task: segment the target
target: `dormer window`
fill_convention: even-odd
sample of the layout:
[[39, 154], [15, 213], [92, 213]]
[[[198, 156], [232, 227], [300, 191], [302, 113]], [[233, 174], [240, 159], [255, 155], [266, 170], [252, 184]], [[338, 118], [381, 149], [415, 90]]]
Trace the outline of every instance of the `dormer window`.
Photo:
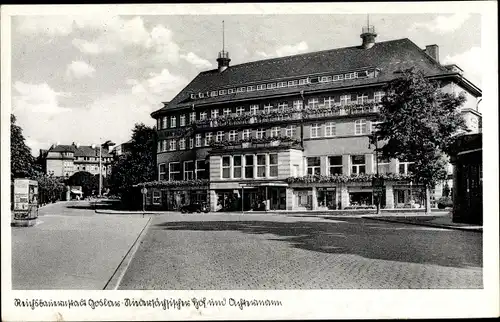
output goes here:
[[217, 91], [211, 91], [210, 96], [213, 97], [217, 96], [217, 94], [218, 96]]
[[257, 90], [264, 90], [265, 89], [265, 85], [263, 84], [259, 84], [261, 85], [257, 85]]
[[199, 98], [204, 98], [204, 93], [201, 93], [201, 91], [198, 95]]
[[352, 79], [356, 78], [356, 74], [358, 73], [354, 72], [351, 72], [353, 73], [349, 73], [345, 74], [345, 79]]
[[357, 72], [356, 74], [357, 78], [364, 78], [368, 77], [368, 73], [367, 71], [363, 71], [361, 72]]
[[235, 89], [228, 89], [228, 94], [231, 94], [235, 92]]
[[277, 88], [282, 88], [287, 86], [287, 83], [285, 82], [280, 82], [278, 83], [277, 84]]
[[219, 95], [226, 95], [226, 90], [219, 90]]
[[254, 86], [253, 85], [251, 86], [247, 86], [247, 92], [250, 92], [255, 90]]
[[298, 82], [299, 85], [304, 85], [308, 83], [308, 79], [300, 79]]
[[288, 81], [288, 85], [289, 87], [293, 86], [297, 86], [297, 82], [298, 84], [297, 80], [291, 80], [293, 81]]
[[335, 75], [332, 77], [332, 81], [338, 81], [343, 80], [344, 76], [343, 78], [343, 74], [341, 75]]
[[191, 94], [191, 99], [196, 99], [197, 97], [198, 96], [194, 93]]
[[237, 89], [238, 94], [239, 93], [244, 92], [246, 91], [246, 87], [241, 87]]
[[332, 80], [332, 76], [322, 76], [319, 81], [322, 82], [331, 82]]

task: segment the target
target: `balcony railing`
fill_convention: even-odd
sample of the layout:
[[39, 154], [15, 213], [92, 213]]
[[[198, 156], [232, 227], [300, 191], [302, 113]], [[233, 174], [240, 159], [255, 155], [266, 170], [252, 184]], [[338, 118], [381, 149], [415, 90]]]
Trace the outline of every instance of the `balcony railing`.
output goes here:
[[286, 137], [278, 137], [272, 138], [268, 137], [268, 138], [245, 140], [215, 142], [210, 143], [210, 148], [217, 150], [232, 150], [241, 149], [264, 148], [276, 147], [289, 148], [300, 148], [301, 146], [300, 140]]
[[254, 114], [247, 113], [236, 115], [227, 115], [212, 119], [199, 120], [195, 123], [197, 128], [211, 128], [233, 126], [239, 126], [257, 123], [262, 124], [305, 119], [313, 119], [326, 117], [339, 116], [354, 115], [371, 113], [375, 113], [379, 112], [379, 104], [372, 101], [361, 103], [352, 103], [343, 105], [335, 104], [337, 105], [325, 106], [323, 103], [316, 106], [307, 106], [303, 109], [287, 108], [278, 110], [264, 111]]

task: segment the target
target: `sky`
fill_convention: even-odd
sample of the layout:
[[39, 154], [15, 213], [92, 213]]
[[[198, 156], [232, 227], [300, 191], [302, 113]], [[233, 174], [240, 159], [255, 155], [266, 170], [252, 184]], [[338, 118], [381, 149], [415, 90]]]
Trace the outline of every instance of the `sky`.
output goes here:
[[[230, 53], [231, 65], [268, 58], [359, 45], [361, 29], [366, 23], [366, 14], [332, 14], [170, 15], [129, 15], [113, 16], [109, 10], [102, 10], [98, 14], [45, 16], [37, 15], [13, 16], [11, 27], [11, 89], [12, 109], [34, 156], [54, 143], [91, 145], [110, 140], [118, 144], [129, 141], [135, 123], [156, 124], [149, 114], [162, 107], [162, 102], [169, 101], [200, 72], [218, 67], [215, 59], [222, 46], [222, 20], [225, 20], [225, 48]], [[481, 87], [481, 15], [463, 12], [451, 14], [370, 14], [370, 24], [374, 25], [378, 34], [376, 41], [408, 38], [422, 48], [431, 44], [439, 45], [441, 63], [457, 63], [474, 84]]]

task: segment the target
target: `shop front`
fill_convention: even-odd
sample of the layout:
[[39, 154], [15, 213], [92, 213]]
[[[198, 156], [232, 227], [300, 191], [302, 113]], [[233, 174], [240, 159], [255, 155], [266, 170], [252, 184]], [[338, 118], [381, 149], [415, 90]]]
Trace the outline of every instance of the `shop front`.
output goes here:
[[216, 211], [256, 211], [279, 210], [286, 210], [286, 184], [260, 183], [237, 183], [232, 185], [237, 189], [213, 189], [215, 197], [217, 201], [214, 206]]

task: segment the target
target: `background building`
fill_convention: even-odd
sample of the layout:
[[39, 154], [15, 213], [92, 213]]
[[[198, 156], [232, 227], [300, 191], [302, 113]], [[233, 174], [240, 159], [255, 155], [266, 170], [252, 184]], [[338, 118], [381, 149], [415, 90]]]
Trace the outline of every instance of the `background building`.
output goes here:
[[[40, 150], [40, 156], [46, 174], [50, 174], [57, 176], [69, 177], [73, 174], [80, 171], [85, 171], [94, 175], [99, 173], [99, 148], [94, 145], [90, 146], [83, 146], [73, 143], [70, 145], [53, 144], [48, 150]], [[102, 175], [105, 176], [111, 173], [111, 168], [112, 156], [105, 147], [102, 151]]]
[[[175, 209], [178, 205], [196, 200], [208, 200], [212, 210], [225, 209], [242, 210], [256, 209], [317, 210], [372, 206], [374, 201], [371, 178], [377, 171], [385, 177], [381, 203], [384, 208], [406, 207], [411, 199], [423, 204], [423, 191], [408, 179], [413, 163], [394, 160], [375, 160], [374, 147], [369, 145], [369, 136], [377, 124], [378, 106], [384, 94], [381, 87], [396, 77], [399, 71], [412, 67], [420, 69], [431, 79], [440, 81], [443, 91], [467, 94], [467, 101], [461, 111], [471, 131], [478, 133], [481, 115], [476, 107], [481, 90], [466, 79], [458, 65], [440, 65], [438, 45], [429, 45], [423, 50], [407, 38], [377, 43], [375, 27], [363, 27], [360, 46], [349, 47], [265, 60], [230, 66], [229, 52], [222, 50], [217, 58], [218, 68], [201, 73], [175, 97], [151, 115], [157, 120], [157, 148], [158, 180], [164, 183], [149, 189], [148, 203], [160, 208]], [[434, 189], [433, 199], [439, 198], [441, 188]]]

